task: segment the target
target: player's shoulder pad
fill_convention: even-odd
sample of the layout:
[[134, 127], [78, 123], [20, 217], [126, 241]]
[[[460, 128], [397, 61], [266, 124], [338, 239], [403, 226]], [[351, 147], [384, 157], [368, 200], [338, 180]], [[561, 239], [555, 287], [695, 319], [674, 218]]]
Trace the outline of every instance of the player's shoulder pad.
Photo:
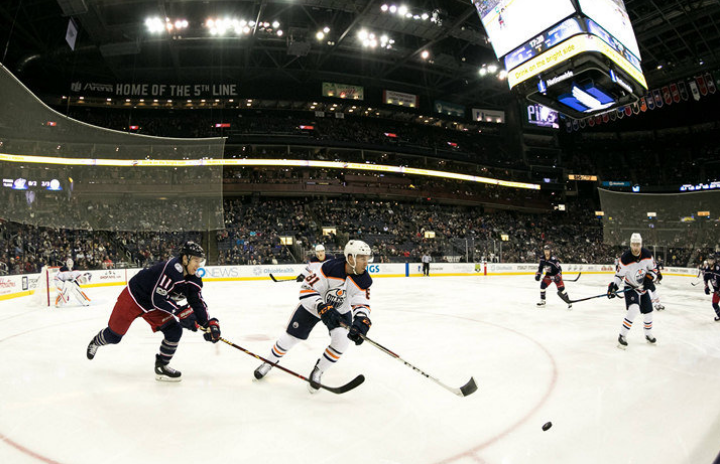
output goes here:
[[345, 272], [345, 259], [334, 259], [324, 262], [321, 267], [322, 272], [326, 277], [333, 278], [344, 279], [348, 276]]
[[177, 257], [170, 260], [167, 265], [165, 273], [170, 277], [179, 280], [184, 280], [183, 271], [183, 267], [180, 262], [180, 258]]
[[361, 290], [365, 290], [369, 289], [372, 284], [372, 279], [367, 269], [363, 274], [355, 275], [348, 275], [349, 278], [353, 280], [353, 281]]
[[641, 248], [641, 254], [640, 258], [641, 260], [646, 259], [652, 259], [653, 257], [652, 253], [647, 249], [645, 248]]
[[309, 260], [309, 263], [316, 263], [321, 261], [315, 256], [313, 257]]

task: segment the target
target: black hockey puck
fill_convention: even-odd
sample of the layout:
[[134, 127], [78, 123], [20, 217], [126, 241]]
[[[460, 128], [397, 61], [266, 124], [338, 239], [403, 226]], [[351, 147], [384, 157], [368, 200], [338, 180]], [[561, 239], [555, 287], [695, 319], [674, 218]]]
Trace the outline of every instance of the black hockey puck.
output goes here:
[[547, 422], [542, 426], [542, 430], [545, 431], [549, 430], [552, 426], [552, 424], [551, 422]]

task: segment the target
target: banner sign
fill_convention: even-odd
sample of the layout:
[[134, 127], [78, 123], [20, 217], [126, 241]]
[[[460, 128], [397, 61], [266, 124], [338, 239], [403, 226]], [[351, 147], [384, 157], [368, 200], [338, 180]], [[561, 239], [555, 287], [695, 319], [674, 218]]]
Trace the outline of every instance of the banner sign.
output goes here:
[[482, 122], [503, 123], [505, 122], [505, 112], [503, 111], [492, 110], [472, 108], [472, 112], [473, 120]]
[[360, 86], [336, 83], [324, 82], [322, 84], [322, 96], [346, 99], [360, 100], [364, 100], [364, 87]]
[[434, 110], [436, 113], [450, 115], [450, 116], [465, 117], [465, 107], [461, 105], [456, 104], [439, 100], [435, 100], [434, 105]]
[[86, 96], [99, 95], [104, 96], [133, 97], [183, 98], [214, 97], [238, 97], [238, 84], [184, 84], [112, 83], [82, 82], [76, 81], [71, 84], [71, 91]]
[[388, 90], [383, 90], [383, 102], [387, 104], [410, 107], [411, 108], [415, 108], [419, 106], [419, 98], [417, 95], [394, 91]]

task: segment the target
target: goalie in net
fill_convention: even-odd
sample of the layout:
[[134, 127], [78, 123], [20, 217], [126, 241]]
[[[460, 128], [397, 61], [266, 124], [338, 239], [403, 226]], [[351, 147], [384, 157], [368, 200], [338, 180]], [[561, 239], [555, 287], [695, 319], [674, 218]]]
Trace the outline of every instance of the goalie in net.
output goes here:
[[68, 259], [65, 266], [60, 267], [59, 272], [54, 274], [53, 282], [57, 291], [57, 295], [54, 302], [55, 307], [67, 305], [73, 298], [83, 306], [89, 306], [91, 301], [80, 286], [86, 284], [91, 280], [91, 273], [72, 270], [73, 264], [72, 259]]

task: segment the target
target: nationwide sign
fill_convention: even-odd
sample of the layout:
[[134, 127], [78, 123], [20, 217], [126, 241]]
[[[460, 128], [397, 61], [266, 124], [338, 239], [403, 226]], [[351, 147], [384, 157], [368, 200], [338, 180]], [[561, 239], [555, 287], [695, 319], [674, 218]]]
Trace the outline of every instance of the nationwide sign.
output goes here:
[[120, 83], [107, 83], [85, 82], [76, 81], [71, 84], [71, 91], [86, 96], [98, 95], [107, 96], [112, 95], [120, 97], [144, 97], [177, 98], [220, 97], [238, 97], [238, 84], [178, 84]]

